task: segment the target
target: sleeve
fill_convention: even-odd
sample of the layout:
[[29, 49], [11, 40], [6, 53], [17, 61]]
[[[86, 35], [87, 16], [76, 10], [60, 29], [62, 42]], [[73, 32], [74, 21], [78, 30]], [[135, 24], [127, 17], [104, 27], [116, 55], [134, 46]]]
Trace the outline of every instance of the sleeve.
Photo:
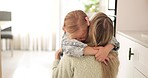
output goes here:
[[65, 36], [62, 40], [62, 49], [63, 53], [67, 55], [79, 57], [83, 56], [83, 49], [88, 45], [86, 44], [85, 44], [79, 41], [74, 39], [70, 39]]
[[109, 44], [113, 44], [115, 47], [112, 49], [116, 51], [120, 48], [120, 43], [117, 41], [115, 37], [112, 37], [112, 39], [109, 43]]
[[62, 60], [56, 60], [53, 62], [52, 71], [52, 78], [72, 78], [73, 72], [72, 68], [71, 70], [72, 67], [70, 63], [70, 60], [67, 59], [66, 61], [66, 58], [64, 62], [64, 60], [60, 61]]
[[52, 78], [58, 78], [59, 74], [58, 76], [59, 73], [58, 66], [60, 60], [56, 60], [53, 62], [52, 71]]
[[52, 70], [56, 69], [58, 65], [60, 60], [58, 60], [56, 59], [53, 63], [53, 65]]

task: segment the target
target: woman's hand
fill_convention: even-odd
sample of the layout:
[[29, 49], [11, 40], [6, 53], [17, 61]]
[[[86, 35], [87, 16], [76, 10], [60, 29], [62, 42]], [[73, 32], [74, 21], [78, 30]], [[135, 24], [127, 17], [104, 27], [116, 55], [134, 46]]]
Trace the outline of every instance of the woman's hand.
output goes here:
[[61, 47], [55, 54], [55, 59], [59, 59], [60, 61], [60, 56], [62, 51]]

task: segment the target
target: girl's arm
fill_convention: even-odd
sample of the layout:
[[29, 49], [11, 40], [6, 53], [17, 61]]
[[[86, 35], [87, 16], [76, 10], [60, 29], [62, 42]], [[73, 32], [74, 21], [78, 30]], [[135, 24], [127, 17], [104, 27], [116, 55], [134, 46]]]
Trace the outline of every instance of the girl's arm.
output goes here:
[[70, 39], [65, 36], [67, 35], [63, 36], [62, 43], [62, 50], [64, 54], [73, 56], [80, 57], [84, 55], [95, 55], [96, 54], [98, 50], [93, 49], [93, 47], [86, 46], [88, 45], [86, 44], [85, 44], [79, 41], [74, 39]]
[[85, 44], [79, 41], [74, 39], [69, 39], [65, 34], [62, 39], [62, 44], [61, 48], [62, 46], [62, 51], [64, 54], [74, 56], [79, 57], [83, 56], [83, 49], [88, 45], [86, 44]]
[[112, 40], [108, 43], [113, 45], [114, 45], [114, 46], [113, 50], [117, 51], [120, 47], [120, 43], [117, 41], [115, 37], [112, 37]]
[[[63, 36], [62, 45], [62, 49], [64, 53], [65, 54], [73, 56], [80, 57], [84, 55], [95, 55], [96, 57], [96, 58], [100, 56], [98, 55], [102, 55], [102, 58], [106, 58], [109, 52], [114, 48], [116, 50], [120, 49], [119, 48], [119, 42], [113, 37], [109, 44], [108, 44], [104, 47], [93, 49], [95, 48], [87, 46], [87, 44], [85, 44], [77, 40], [73, 39], [69, 39], [65, 36], [64, 38]], [[97, 56], [96, 54], [97, 52]]]
[[110, 51], [111, 53], [111, 50], [115, 50], [116, 53], [117, 51], [118, 50], [120, 46], [119, 47], [119, 42], [113, 37], [111, 41], [105, 46], [103, 47], [104, 46], [99, 46], [98, 48], [94, 48], [99, 50], [95, 56], [96, 58], [96, 60], [100, 61], [104, 61], [107, 57]]

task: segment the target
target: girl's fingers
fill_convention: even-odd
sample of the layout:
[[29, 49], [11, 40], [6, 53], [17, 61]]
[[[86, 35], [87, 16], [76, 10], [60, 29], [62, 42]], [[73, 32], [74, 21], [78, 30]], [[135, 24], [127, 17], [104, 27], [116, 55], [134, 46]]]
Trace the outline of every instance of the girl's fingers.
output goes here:
[[103, 60], [103, 63], [106, 65], [108, 65], [106, 60]]
[[95, 59], [98, 61], [101, 59], [99, 57]]
[[99, 57], [95, 59], [98, 61], [101, 62], [103, 61], [103, 58]]
[[99, 50], [95, 55], [96, 58], [100, 56]]
[[103, 62], [105, 65], [109, 65], [107, 63], [108, 61], [104, 59], [100, 58], [96, 58], [96, 60], [99, 62]]
[[109, 58], [108, 57], [104, 60], [109, 61]]

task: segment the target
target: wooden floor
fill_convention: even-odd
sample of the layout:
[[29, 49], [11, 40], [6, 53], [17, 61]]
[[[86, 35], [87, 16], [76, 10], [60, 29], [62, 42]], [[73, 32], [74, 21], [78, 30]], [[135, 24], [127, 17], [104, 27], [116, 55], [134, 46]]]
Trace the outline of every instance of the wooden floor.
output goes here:
[[51, 75], [52, 70], [51, 70], [53, 59], [54, 61], [54, 52], [39, 52], [23, 51], [14, 51], [14, 56], [12, 57], [10, 56], [10, 52], [2, 52], [2, 75], [3, 77], [1, 78], [52, 78]]

